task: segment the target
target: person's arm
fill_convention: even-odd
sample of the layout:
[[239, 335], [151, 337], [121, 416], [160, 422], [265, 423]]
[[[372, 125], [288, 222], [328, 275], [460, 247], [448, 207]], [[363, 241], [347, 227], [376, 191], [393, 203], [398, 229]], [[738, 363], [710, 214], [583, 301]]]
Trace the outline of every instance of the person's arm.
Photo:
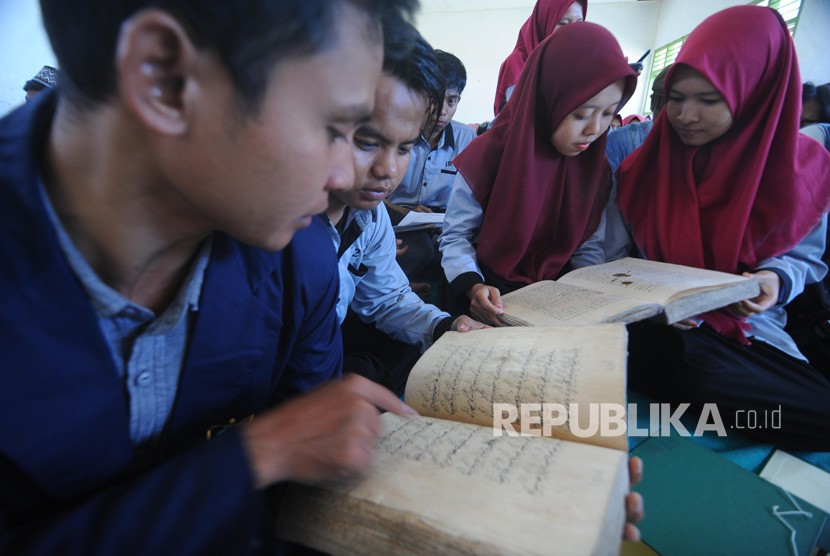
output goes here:
[[800, 129], [800, 132], [814, 139], [826, 147], [826, 149], [830, 151], [830, 123], [817, 123], [808, 125]]
[[759, 314], [773, 307], [786, 305], [803, 292], [805, 285], [821, 281], [827, 273], [827, 267], [822, 260], [826, 247], [827, 214], [820, 222], [801, 242], [788, 252], [761, 262], [755, 270], [744, 275], [757, 277], [761, 285], [761, 293], [757, 297], [739, 302], [729, 307], [732, 312], [740, 316], [750, 316]]
[[6, 500], [7, 494], [14, 492], [15, 485], [6, 483], [14, 480], [16, 469], [1, 455], [3, 506], [0, 510], [0, 553], [20, 555], [35, 554], [87, 555], [164, 553], [179, 554], [219, 553], [246, 554], [251, 544], [260, 536], [262, 496], [253, 489], [253, 478], [240, 436], [233, 430], [219, 438], [133, 478], [113, 481], [71, 501], [40, 504], [28, 514], [18, 506], [20, 500]]
[[605, 263], [605, 249], [606, 213], [604, 209], [598, 228], [590, 237], [578, 247], [571, 257], [569, 263], [574, 268], [580, 268]]
[[310, 482], [346, 478], [364, 473], [370, 469], [380, 410], [388, 410], [405, 416], [415, 413], [387, 390], [361, 377], [351, 377], [331, 384], [259, 416], [241, 431], [232, 429], [137, 476], [115, 478], [70, 501], [33, 502], [19, 500], [14, 491], [29, 479], [5, 457], [0, 454], [0, 553], [20, 555], [51, 554], [71, 555], [148, 554], [159, 552], [173, 554], [247, 554], [263, 540], [265, 521], [263, 487], [284, 480]]
[[442, 233], [438, 240], [442, 256], [441, 262], [448, 280], [451, 294], [455, 297], [464, 295], [470, 299], [470, 313], [475, 319], [488, 325], [499, 326], [498, 315], [503, 313], [499, 289], [486, 285], [477, 261], [476, 250], [473, 242], [480, 229], [483, 218], [483, 211], [462, 175], [458, 173], [449, 200]]
[[604, 257], [605, 261], [611, 261], [630, 256], [640, 256], [631, 238], [631, 232], [622, 215], [616, 202], [617, 188], [616, 171], [624, 159], [638, 148], [645, 140], [653, 125], [652, 120], [622, 127], [608, 134], [606, 145], [606, 157], [612, 168], [613, 173], [611, 194], [605, 210], [605, 231], [603, 241]]
[[276, 290], [262, 302], [274, 303], [268, 299], [279, 299], [282, 313], [283, 329], [277, 349], [286, 354], [284, 371], [271, 403], [273, 405], [307, 392], [331, 379], [340, 378], [342, 366], [342, 338], [340, 334], [340, 312], [342, 305], [343, 318], [348, 302], [339, 300], [338, 295], [347, 295], [349, 284], [343, 284], [349, 272], [338, 264], [335, 245], [331, 238], [336, 232], [330, 223], [325, 224], [314, 222], [314, 228], [325, 228], [325, 234], [302, 230], [282, 253], [287, 262], [282, 272], [281, 291]]
[[255, 488], [260, 489], [285, 481], [308, 483], [335, 480], [362, 475], [371, 468], [375, 438], [379, 431], [379, 413], [386, 410], [401, 414], [415, 414], [388, 390], [361, 377], [349, 376], [341, 379], [342, 357], [342, 339], [335, 308], [340, 286], [340, 267], [330, 239], [312, 229], [297, 234], [291, 245], [283, 251], [284, 264], [280, 279], [269, 283], [277, 287], [271, 295], [262, 300], [279, 299], [280, 317], [283, 326], [276, 349], [288, 354], [282, 374], [271, 401], [277, 407], [258, 415], [242, 429], [244, 447], [249, 458]]
[[442, 256], [441, 263], [450, 286], [451, 293], [455, 296], [465, 293], [473, 284], [484, 283], [483, 275], [478, 265], [474, 241], [480, 229], [483, 218], [483, 209], [474, 197], [470, 188], [460, 172], [456, 177], [449, 199], [442, 232], [439, 238], [439, 246]]
[[[260, 488], [282, 480], [305, 481], [330, 480], [359, 475], [368, 469], [382, 410], [410, 415], [414, 413], [389, 391], [358, 376], [330, 383], [256, 416], [249, 425], [229, 431], [131, 477], [92, 475], [84, 492], [68, 500], [52, 499], [32, 482], [38, 471], [0, 451], [0, 554], [146, 554], [160, 551], [176, 554], [246, 554], [261, 541], [266, 518]], [[272, 401], [316, 387], [340, 373], [341, 339], [333, 309], [338, 283], [331, 240], [319, 233], [315, 244], [294, 251], [330, 264], [307, 265], [305, 260], [296, 260], [289, 267], [303, 272], [283, 272], [280, 280], [264, 280], [257, 289], [264, 303], [280, 299], [281, 315], [269, 325], [276, 326], [273, 350], [289, 352], [273, 374], [251, 376], [239, 368], [239, 397], [250, 396], [252, 388], [277, 389]], [[188, 391], [190, 398], [210, 397], [211, 384], [205, 383], [201, 392]], [[64, 462], [47, 462], [59, 476]], [[200, 413], [190, 413], [190, 421], [210, 419]], [[232, 356], [228, 358], [228, 373], [235, 373]], [[251, 378], [266, 379], [262, 384], [250, 382]], [[109, 438], [100, 438], [101, 445], [106, 447]], [[278, 385], [267, 382], [282, 377]], [[332, 260], [322, 260], [327, 252]]]
[[250, 459], [254, 483], [258, 489], [280, 482], [290, 481], [308, 484], [324, 481], [339, 480], [363, 475], [371, 470], [375, 440], [380, 431], [379, 415], [384, 410], [403, 416], [413, 416], [417, 414], [387, 389], [363, 377], [351, 374], [343, 379], [330, 382], [309, 394], [292, 400], [256, 418], [242, 430], [245, 446]]
[[642, 255], [634, 242], [631, 231], [624, 219], [616, 202], [617, 192], [616, 178], [613, 178], [611, 194], [603, 216], [604, 220], [603, 243], [604, 261], [608, 262], [630, 256], [642, 259]]
[[420, 344], [423, 350], [432, 344], [434, 331], [441, 321], [449, 318], [446, 329], [452, 321], [449, 314], [424, 301], [411, 290], [408, 279], [395, 260], [396, 244], [393, 230], [383, 206], [375, 210], [376, 221], [364, 231], [360, 240], [362, 248], [362, 266], [368, 270], [355, 286], [355, 295], [349, 307], [365, 322], [370, 322], [394, 339], [411, 344]]
[[[335, 311], [339, 281], [336, 255], [329, 239], [322, 234], [298, 233], [285, 256], [292, 258], [283, 274], [282, 306], [281, 315], [286, 328], [280, 336], [280, 346], [291, 350], [273, 400], [290, 399], [255, 418], [242, 429], [244, 445], [249, 457], [255, 488], [263, 488], [282, 481], [309, 483], [342, 479], [362, 475], [371, 468], [375, 439], [380, 430], [379, 415], [383, 410], [402, 415], [416, 414], [390, 391], [362, 377], [350, 376], [339, 379], [342, 360], [342, 339]], [[293, 328], [287, 329], [287, 323], [295, 323]], [[385, 209], [378, 210], [385, 215]]]
[[826, 250], [827, 226], [828, 216], [824, 215], [821, 220], [801, 242], [788, 252], [776, 257], [764, 261], [758, 265], [758, 270], [772, 270], [783, 277], [783, 288], [778, 304], [786, 305], [803, 292], [805, 284], [818, 283], [826, 276], [828, 269], [823, 260]]
[[392, 220], [399, 222], [413, 209], [406, 206], [396, 204], [391, 201], [387, 198], [383, 202], [386, 208], [390, 211], [395, 213], [394, 216], [391, 216]]

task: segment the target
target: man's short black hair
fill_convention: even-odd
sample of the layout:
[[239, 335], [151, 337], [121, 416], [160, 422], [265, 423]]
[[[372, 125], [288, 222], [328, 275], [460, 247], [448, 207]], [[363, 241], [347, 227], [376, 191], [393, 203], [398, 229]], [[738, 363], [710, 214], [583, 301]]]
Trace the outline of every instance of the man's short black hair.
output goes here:
[[260, 105], [274, 64], [285, 57], [319, 52], [331, 43], [336, 22], [344, 5], [348, 3], [364, 10], [387, 27], [396, 28], [403, 19], [411, 18], [419, 0], [81, 0], [40, 0], [43, 21], [61, 69], [61, 89], [74, 104], [89, 105], [105, 101], [116, 93], [115, 49], [122, 23], [139, 10], [145, 8], [156, 8], [166, 11], [181, 21], [197, 47], [214, 52], [228, 70], [242, 104], [251, 110]]
[[811, 82], [807, 82], [803, 84], [802, 99], [802, 104], [811, 101], [817, 101], [819, 105], [818, 121], [810, 123], [830, 123], [830, 83], [816, 86]]
[[673, 64], [669, 64], [660, 71], [655, 78], [652, 84], [651, 90], [652, 89], [650, 109], [655, 115], [660, 112], [665, 105], [666, 94], [665, 87], [665, 79]]
[[394, 46], [389, 47], [385, 56], [383, 69], [385, 73], [402, 81], [410, 89], [426, 96], [428, 118], [426, 126], [428, 131], [436, 121], [444, 102], [445, 82], [441, 74], [434, 49], [430, 45], [411, 24], [407, 23], [400, 28], [400, 33], [394, 41]]
[[440, 72], [444, 79], [446, 84], [446, 90], [454, 89], [460, 95], [466, 87], [467, 79], [466, 68], [458, 57], [448, 52], [436, 49], [435, 52]]
[[809, 101], [817, 99], [817, 88], [815, 84], [810, 81], [803, 83], [802, 96], [802, 102], [805, 103]]

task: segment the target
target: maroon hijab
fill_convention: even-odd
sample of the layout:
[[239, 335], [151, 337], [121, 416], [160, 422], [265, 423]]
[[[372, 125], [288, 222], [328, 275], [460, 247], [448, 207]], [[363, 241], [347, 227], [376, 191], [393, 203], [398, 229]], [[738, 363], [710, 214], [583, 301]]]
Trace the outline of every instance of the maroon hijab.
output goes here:
[[[684, 146], [672, 128], [664, 108], [643, 145], [620, 165], [618, 202], [639, 246], [650, 259], [733, 273], [754, 270], [763, 260], [791, 250], [815, 227], [830, 205], [830, 156], [820, 144], [799, 133], [802, 85], [793, 41], [782, 18], [775, 10], [756, 6], [738, 6], [718, 12], [704, 21], [690, 34], [666, 80], [666, 92], [670, 91], [672, 78], [678, 66], [685, 65], [703, 75], [721, 93], [733, 115], [733, 125], [722, 137], [698, 147]], [[719, 332], [744, 342], [747, 325], [720, 312], [704, 315], [704, 319]]]
[[623, 126], [628, 125], [632, 123], [641, 123], [645, 121], [645, 118], [641, 115], [637, 114], [633, 114], [623, 118], [622, 123]]
[[595, 140], [587, 150], [574, 157], [562, 156], [551, 144], [552, 133], [570, 113], [610, 85], [625, 78], [625, 90], [619, 108], [629, 99], [636, 85], [636, 73], [628, 65], [616, 40], [607, 30], [595, 24], [581, 22], [565, 26], [546, 39], [530, 56], [511, 100], [489, 131], [474, 140], [454, 161], [484, 211], [477, 252], [477, 258], [497, 275], [509, 281], [527, 284], [557, 277], [578, 246], [595, 232], [609, 195], [610, 169], [605, 157], [606, 132]]
[[[506, 92], [509, 87], [516, 84], [524, 66], [531, 52], [548, 36], [552, 33], [565, 12], [575, 0], [538, 0], [530, 16], [520, 29], [516, 45], [514, 49], [501, 65], [497, 82], [496, 97], [494, 103], [494, 114], [498, 115], [506, 99]], [[583, 15], [587, 17], [587, 0], [576, 0], [583, 6]]]

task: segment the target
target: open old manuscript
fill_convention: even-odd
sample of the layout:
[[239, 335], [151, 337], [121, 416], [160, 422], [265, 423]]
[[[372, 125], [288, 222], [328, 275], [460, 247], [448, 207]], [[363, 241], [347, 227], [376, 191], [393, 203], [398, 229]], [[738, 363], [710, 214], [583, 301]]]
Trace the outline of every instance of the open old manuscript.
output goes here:
[[[599, 426], [592, 432], [592, 412], [602, 404], [618, 405], [624, 413], [625, 390], [626, 330], [621, 324], [584, 327], [491, 328], [464, 333], [448, 332], [422, 356], [410, 375], [405, 400], [422, 415], [409, 420], [385, 413], [372, 474], [362, 480], [324, 486], [291, 485], [280, 504], [277, 531], [281, 537], [336, 555], [414, 554], [517, 554], [619, 554], [625, 517], [624, 498], [629, 489], [625, 428], [604, 436]], [[519, 408], [526, 403], [554, 403], [573, 410], [557, 414], [559, 423], [545, 431], [539, 422], [542, 411], [529, 412], [524, 426], [552, 436], [510, 436], [501, 426], [499, 435], [494, 427], [494, 402]], [[495, 416], [505, 426], [505, 412]]]
[[756, 297], [760, 292], [758, 279], [679, 265], [632, 258], [625, 258], [613, 262], [581, 268], [570, 272], [555, 281], [541, 281], [502, 296], [504, 312], [499, 318], [505, 325], [519, 326], [563, 324], [578, 325], [611, 322], [629, 323], [654, 317], [663, 322], [669, 324], [746, 299]]

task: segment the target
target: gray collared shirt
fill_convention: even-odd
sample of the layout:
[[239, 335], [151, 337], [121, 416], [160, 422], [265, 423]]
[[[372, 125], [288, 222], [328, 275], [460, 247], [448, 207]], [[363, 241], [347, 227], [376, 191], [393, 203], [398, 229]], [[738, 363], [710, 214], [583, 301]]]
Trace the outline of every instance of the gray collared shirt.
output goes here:
[[184, 283], [167, 309], [160, 315], [133, 302], [103, 282], [79, 252], [58, 218], [41, 183], [41, 193], [47, 212], [56, 232], [59, 243], [73, 272], [81, 283], [88, 296], [113, 359], [116, 370], [124, 383], [129, 402], [130, 438], [135, 445], [154, 439], [162, 432], [171, 412], [177, 389], [187, 341], [192, 327], [193, 317], [198, 308], [204, 274], [210, 257], [211, 239], [204, 242]]
[[353, 223], [360, 233], [347, 247], [341, 249], [342, 238], [336, 227], [326, 218], [333, 243], [339, 254], [340, 291], [337, 306], [338, 319], [342, 323], [350, 307], [365, 322], [374, 323], [377, 328], [394, 339], [413, 345], [420, 344], [423, 351], [431, 345], [438, 323], [451, 316], [434, 305], [425, 303], [409, 286], [409, 281], [396, 261], [395, 254], [396, 246], [394, 232], [385, 206], [381, 204], [370, 210], [357, 210], [349, 208], [343, 228], [348, 229]]
[[445, 209], [457, 171], [451, 161], [477, 136], [470, 126], [452, 120], [442, 134], [436, 149], [431, 149], [429, 143], [422, 138], [413, 148], [407, 172], [401, 183], [389, 196], [390, 201], [396, 204], [413, 207], [423, 205]]

